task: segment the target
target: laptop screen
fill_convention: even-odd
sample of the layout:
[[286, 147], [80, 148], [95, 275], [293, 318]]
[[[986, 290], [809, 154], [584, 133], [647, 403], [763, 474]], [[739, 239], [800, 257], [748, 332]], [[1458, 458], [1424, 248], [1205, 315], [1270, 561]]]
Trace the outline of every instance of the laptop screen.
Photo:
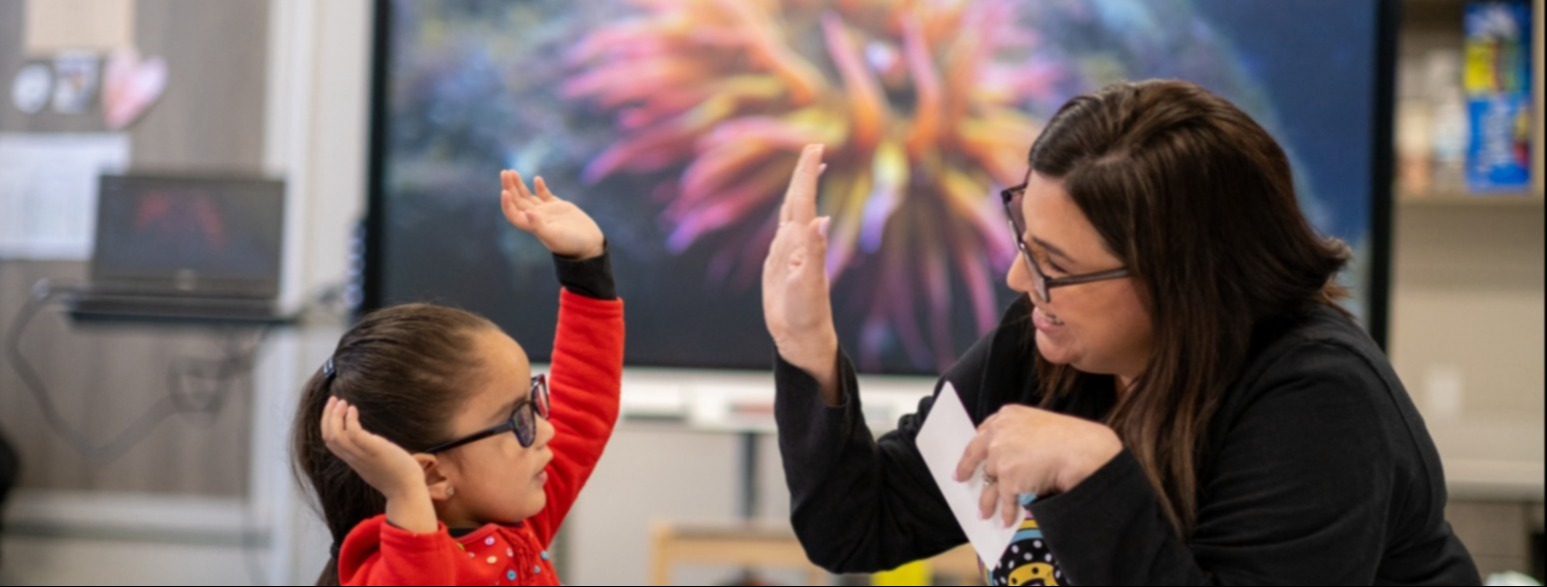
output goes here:
[[282, 251], [284, 191], [283, 182], [265, 179], [221, 176], [101, 175], [91, 279], [94, 287], [147, 293], [232, 295], [270, 298], [278, 294]]

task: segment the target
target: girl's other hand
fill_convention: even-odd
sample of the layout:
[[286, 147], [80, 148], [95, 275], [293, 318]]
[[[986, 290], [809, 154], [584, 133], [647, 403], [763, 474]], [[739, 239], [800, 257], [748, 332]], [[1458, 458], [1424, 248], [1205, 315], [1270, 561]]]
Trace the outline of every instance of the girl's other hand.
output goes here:
[[430, 497], [423, 464], [406, 450], [382, 437], [367, 431], [360, 425], [358, 409], [340, 398], [331, 397], [325, 407], [321, 423], [323, 439], [328, 449], [346, 463], [370, 485], [385, 496], [387, 503], [388, 520], [409, 532], [424, 533], [436, 531], [438, 524]]

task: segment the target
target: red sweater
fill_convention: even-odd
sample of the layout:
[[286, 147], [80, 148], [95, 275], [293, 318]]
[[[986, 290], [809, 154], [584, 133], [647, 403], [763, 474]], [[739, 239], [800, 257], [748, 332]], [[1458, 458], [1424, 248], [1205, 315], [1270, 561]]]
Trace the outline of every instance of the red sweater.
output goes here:
[[346, 538], [339, 552], [339, 577], [342, 585], [560, 585], [549, 556], [545, 551], [603, 452], [618, 416], [624, 341], [623, 305], [621, 300], [598, 300], [563, 290], [549, 378], [552, 406], [551, 421], [556, 433], [550, 444], [555, 458], [548, 466], [547, 505], [536, 515], [517, 525], [488, 524], [460, 538], [453, 538], [442, 523], [435, 533], [417, 535], [387, 523], [383, 514], [359, 523]]

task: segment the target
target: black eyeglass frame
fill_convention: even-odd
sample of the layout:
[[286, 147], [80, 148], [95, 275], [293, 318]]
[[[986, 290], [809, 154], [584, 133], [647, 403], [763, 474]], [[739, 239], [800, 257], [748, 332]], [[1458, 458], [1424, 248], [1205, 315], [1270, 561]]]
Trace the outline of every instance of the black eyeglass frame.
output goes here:
[[532, 376], [530, 393], [527, 398], [518, 404], [507, 421], [460, 438], [432, 446], [423, 452], [430, 454], [435, 454], [451, 450], [470, 443], [507, 432], [514, 432], [522, 448], [530, 448], [535, 442], [537, 431], [537, 416], [549, 420], [551, 413], [551, 402], [545, 373]]
[[1024, 194], [1028, 184], [1024, 183], [1001, 190], [1000, 194], [1007, 221], [1015, 238], [1019, 255], [1027, 264], [1033, 279], [1033, 290], [1041, 302], [1051, 302], [1051, 290], [1058, 287], [1129, 277], [1131, 272], [1125, 267], [1104, 271], [1058, 277], [1048, 277], [1032, 254], [1024, 239], [1025, 227], [1018, 224], [1016, 220], [1018, 212], [1016, 201]]

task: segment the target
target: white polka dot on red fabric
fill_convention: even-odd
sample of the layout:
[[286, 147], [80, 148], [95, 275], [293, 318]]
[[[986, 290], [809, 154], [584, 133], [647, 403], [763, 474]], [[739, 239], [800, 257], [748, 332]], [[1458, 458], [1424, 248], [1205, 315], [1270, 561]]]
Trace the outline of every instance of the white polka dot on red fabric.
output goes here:
[[486, 559], [487, 564], [493, 565], [498, 563], [498, 559], [494, 556], [491, 556]]
[[511, 557], [512, 558], [514, 557], [514, 553], [513, 549], [509, 548], [507, 548], [507, 557]]
[[495, 538], [491, 537], [487, 537], [484, 542], [486, 546], [493, 546], [495, 543]]

